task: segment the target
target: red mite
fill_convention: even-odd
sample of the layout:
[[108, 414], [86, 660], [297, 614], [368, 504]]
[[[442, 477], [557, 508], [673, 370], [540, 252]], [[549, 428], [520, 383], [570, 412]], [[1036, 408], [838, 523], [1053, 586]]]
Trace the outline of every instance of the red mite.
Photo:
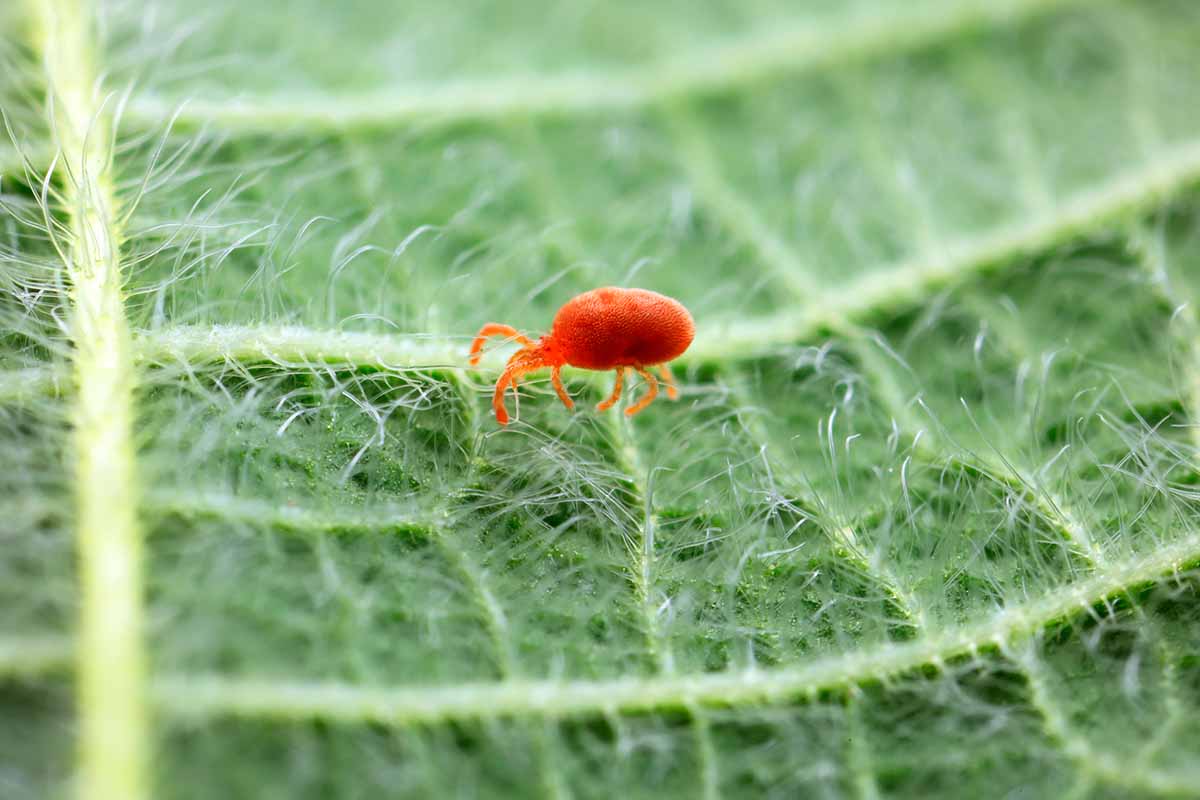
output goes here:
[[506, 336], [524, 346], [510, 358], [495, 386], [493, 405], [497, 420], [502, 426], [510, 420], [504, 405], [504, 393], [510, 384], [515, 388], [521, 375], [550, 366], [553, 385], [559, 397], [569, 410], [575, 406], [562, 383], [560, 373], [564, 365], [595, 370], [616, 369], [616, 379], [612, 394], [597, 405], [597, 410], [605, 411], [619, 401], [626, 369], [633, 369], [644, 378], [648, 387], [647, 394], [624, 411], [630, 417], [650, 404], [658, 394], [658, 381], [645, 367], [655, 366], [666, 384], [668, 397], [675, 400], [678, 395], [672, 375], [666, 363], [682, 354], [693, 341], [695, 330], [693, 319], [685, 307], [676, 300], [649, 290], [606, 287], [592, 290], [576, 296], [561, 307], [554, 318], [550, 332], [535, 343], [507, 324], [489, 323], [481, 328], [471, 346], [469, 364], [477, 366], [485, 340], [491, 336]]

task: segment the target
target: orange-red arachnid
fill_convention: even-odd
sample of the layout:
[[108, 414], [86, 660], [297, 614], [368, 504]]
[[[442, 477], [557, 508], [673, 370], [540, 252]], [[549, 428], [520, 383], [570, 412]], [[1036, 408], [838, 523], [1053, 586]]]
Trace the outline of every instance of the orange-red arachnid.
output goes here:
[[504, 403], [504, 392], [526, 373], [550, 366], [553, 387], [565, 406], [570, 410], [575, 406], [563, 385], [560, 372], [563, 366], [616, 371], [615, 386], [610, 396], [598, 404], [597, 410], [605, 411], [620, 399], [626, 370], [632, 369], [644, 378], [649, 388], [644, 396], [624, 411], [631, 416], [648, 406], [658, 394], [658, 381], [646, 367], [656, 367], [665, 384], [668, 397], [676, 400], [678, 393], [667, 363], [682, 354], [693, 341], [695, 330], [694, 321], [685, 307], [674, 299], [649, 290], [606, 287], [592, 290], [574, 297], [561, 307], [555, 316], [550, 332], [534, 342], [507, 324], [488, 323], [480, 329], [471, 346], [469, 364], [477, 366], [485, 340], [492, 336], [505, 336], [517, 341], [523, 347], [509, 359], [495, 386], [493, 404], [497, 421], [503, 426], [509, 419]]

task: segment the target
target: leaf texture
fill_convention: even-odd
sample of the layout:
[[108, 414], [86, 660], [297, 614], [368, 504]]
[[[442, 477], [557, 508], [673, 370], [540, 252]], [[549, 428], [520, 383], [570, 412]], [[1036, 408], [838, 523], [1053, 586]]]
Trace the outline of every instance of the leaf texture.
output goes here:
[[[902, 0], [390, 4], [372, 0], [192, 4], [177, 0], [23, 0], [0, 9], [0, 347], [0, 797], [168, 797], [1194, 797], [1200, 782], [1200, 515], [1198, 481], [1200, 234], [1200, 8], [1188, 1]], [[496, 427], [487, 401], [507, 346], [466, 368], [468, 337], [493, 319], [538, 333], [573, 294], [600, 285], [642, 285], [680, 298], [697, 318], [698, 340], [677, 366], [682, 396], [630, 418], [593, 412], [611, 376], [567, 370], [577, 411], [563, 409], [543, 376], [522, 383], [513, 425]]]

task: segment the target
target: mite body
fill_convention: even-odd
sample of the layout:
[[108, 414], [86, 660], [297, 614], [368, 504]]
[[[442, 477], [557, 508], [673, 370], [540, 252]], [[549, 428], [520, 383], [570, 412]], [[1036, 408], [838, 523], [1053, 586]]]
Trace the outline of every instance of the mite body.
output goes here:
[[648, 290], [605, 287], [580, 294], [563, 305], [556, 314], [550, 332], [535, 343], [507, 324], [489, 323], [481, 328], [472, 344], [469, 363], [477, 365], [485, 340], [491, 336], [507, 336], [521, 344], [523, 348], [510, 358], [495, 387], [493, 405], [498, 423], [507, 424], [509, 418], [504, 405], [504, 393], [511, 384], [514, 388], [522, 374], [550, 366], [553, 386], [562, 401], [569, 409], [575, 406], [561, 382], [561, 368], [566, 365], [595, 370], [615, 369], [616, 377], [613, 393], [596, 408], [605, 411], [620, 399], [626, 369], [632, 369], [644, 378], [648, 387], [647, 394], [624, 411], [631, 416], [648, 406], [658, 394], [658, 380], [646, 368], [655, 366], [666, 385], [668, 396], [675, 400], [678, 394], [667, 363], [684, 352], [693, 340], [695, 331], [693, 319], [685, 307], [676, 300]]

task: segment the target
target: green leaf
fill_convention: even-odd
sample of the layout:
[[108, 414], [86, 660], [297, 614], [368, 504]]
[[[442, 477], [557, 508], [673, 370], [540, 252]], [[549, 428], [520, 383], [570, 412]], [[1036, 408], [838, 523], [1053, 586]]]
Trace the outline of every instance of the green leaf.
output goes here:
[[[0, 8], [0, 103], [10, 140], [0, 147], [0, 768], [0, 796], [161, 797], [1189, 797], [1200, 783], [1200, 434], [1200, 90], [1200, 7], [1190, 1], [926, 0], [547, 3], [234, 2], [27, 0]], [[470, 336], [489, 320], [541, 333], [567, 298], [598, 285], [644, 286], [678, 297], [697, 319], [697, 341], [676, 365], [681, 399], [660, 399], [636, 417], [594, 411], [612, 376], [567, 369], [575, 412], [562, 408], [544, 375], [523, 381], [510, 426], [496, 425], [488, 400], [508, 347], [497, 341], [479, 370], [465, 366]]]

